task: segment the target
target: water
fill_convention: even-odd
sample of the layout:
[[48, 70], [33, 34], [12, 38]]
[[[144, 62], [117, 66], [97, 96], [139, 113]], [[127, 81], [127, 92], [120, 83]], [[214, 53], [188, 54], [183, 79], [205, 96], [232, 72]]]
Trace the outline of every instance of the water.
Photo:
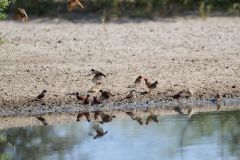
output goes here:
[[65, 160], [97, 160], [101, 159], [118, 160], [160, 160], [158, 159], [168, 160], [172, 159], [179, 160], [236, 160], [240, 159], [240, 111], [224, 112], [209, 113], [194, 115], [190, 118], [181, 115], [175, 116], [161, 116], [159, 124], [152, 122], [148, 125], [140, 125], [128, 117], [124, 118], [115, 118], [112, 122], [101, 125], [104, 131], [108, 131], [108, 133], [102, 137], [94, 140], [89, 134], [92, 130], [92, 124], [85, 121], [61, 125], [32, 127], [24, 128], [13, 128], [1, 131], [0, 144], [0, 159], [24, 159], [22, 160], [35, 159], [52, 160], [56, 159]]

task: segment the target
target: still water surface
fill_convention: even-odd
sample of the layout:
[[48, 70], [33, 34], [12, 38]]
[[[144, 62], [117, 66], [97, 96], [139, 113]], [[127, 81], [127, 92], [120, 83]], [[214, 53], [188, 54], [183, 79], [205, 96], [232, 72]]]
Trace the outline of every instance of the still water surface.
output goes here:
[[161, 116], [159, 124], [153, 122], [148, 125], [141, 125], [129, 118], [117, 118], [109, 123], [104, 123], [101, 127], [109, 132], [102, 137], [94, 140], [89, 134], [92, 130], [93, 124], [85, 121], [61, 125], [32, 127], [24, 128], [13, 128], [1, 131], [0, 152], [0, 159], [12, 159], [21, 160], [35, 159], [52, 160], [56, 159], [65, 160], [97, 160], [101, 159], [118, 160], [157, 160], [161, 159], [166, 160], [219, 160], [236, 160], [240, 159], [240, 111], [226, 112], [207, 113], [195, 115], [190, 118], [181, 115], [175, 116]]

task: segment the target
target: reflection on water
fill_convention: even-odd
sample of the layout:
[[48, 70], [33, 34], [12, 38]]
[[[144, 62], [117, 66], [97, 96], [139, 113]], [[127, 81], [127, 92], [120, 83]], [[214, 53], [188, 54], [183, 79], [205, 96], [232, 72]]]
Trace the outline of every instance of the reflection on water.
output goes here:
[[[97, 124], [106, 134], [98, 139], [92, 139], [96, 134], [96, 123], [92, 122], [83, 121], [70, 124], [21, 128], [14, 128], [1, 131], [0, 142], [0, 159], [54, 159], [89, 160], [100, 159], [121, 160], [125, 159], [138, 160], [144, 160], [149, 159], [154, 160], [165, 159], [193, 160], [208, 159], [219, 159], [234, 160], [240, 159], [240, 111], [222, 112], [194, 115], [190, 118], [181, 115], [173, 116], [151, 117], [159, 121], [153, 121], [147, 125], [144, 122], [141, 126], [136, 120], [137, 117], [120, 118], [116, 117], [110, 123]], [[149, 119], [149, 117], [143, 117], [144, 120]]]

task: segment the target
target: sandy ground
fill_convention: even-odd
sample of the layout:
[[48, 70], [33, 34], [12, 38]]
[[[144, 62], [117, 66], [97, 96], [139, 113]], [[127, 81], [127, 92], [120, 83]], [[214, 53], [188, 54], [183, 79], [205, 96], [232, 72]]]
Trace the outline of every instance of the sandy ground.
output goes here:
[[[37, 102], [27, 103], [44, 89], [48, 91], [47, 96], [43, 101], [49, 105], [56, 105], [61, 106], [69, 103], [73, 103], [77, 104], [75, 97], [66, 96], [67, 93], [78, 92], [86, 95], [88, 90], [92, 87], [91, 76], [88, 76], [92, 68], [99, 70], [107, 74], [107, 80], [103, 80], [102, 88], [111, 90], [117, 95], [114, 100], [123, 98], [131, 89], [126, 86], [131, 85], [138, 75], [149, 78], [152, 81], [159, 80], [159, 87], [152, 96], [159, 99], [172, 96], [183, 89], [191, 89], [194, 93], [194, 98], [210, 98], [219, 93], [226, 97], [240, 97], [240, 18], [209, 18], [206, 20], [189, 18], [185, 19], [181, 18], [175, 19], [160, 19], [153, 21], [138, 21], [115, 22], [103, 24], [94, 22], [72, 22], [64, 20], [43, 20], [39, 19], [33, 20], [26, 24], [20, 23], [13, 21], [0, 21], [0, 33], [7, 34], [5, 38], [8, 41], [0, 46], [0, 104], [1, 108], [12, 106], [19, 109], [27, 104], [34, 106]], [[142, 91], [147, 90], [143, 81], [141, 85], [137, 90]], [[139, 99], [150, 98], [149, 96], [138, 96]]]

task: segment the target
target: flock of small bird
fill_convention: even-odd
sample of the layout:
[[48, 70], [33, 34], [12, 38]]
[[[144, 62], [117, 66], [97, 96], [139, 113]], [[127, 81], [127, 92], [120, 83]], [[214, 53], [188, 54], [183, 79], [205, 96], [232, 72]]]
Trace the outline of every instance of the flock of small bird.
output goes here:
[[[93, 87], [88, 91], [93, 92], [98, 92], [102, 94], [98, 97], [94, 96], [91, 104], [95, 105], [100, 104], [105, 100], [109, 99], [111, 97], [115, 96], [114, 94], [109, 91], [103, 90], [101, 88], [101, 81], [103, 77], [107, 78], [106, 74], [104, 74], [100, 71], [93, 69], [91, 69], [91, 74], [89, 75], [93, 75], [92, 81], [95, 85], [95, 87]], [[92, 135], [94, 139], [101, 137], [107, 134], [108, 132], [109, 131], [104, 131], [100, 124], [110, 122], [117, 116], [107, 114], [101, 111], [95, 111], [94, 114], [94, 120], [95, 120], [100, 123], [95, 125], [94, 124], [93, 128], [96, 132], [96, 135]], [[143, 117], [137, 114], [136, 112], [132, 111], [127, 111], [129, 112], [125, 112], [131, 119], [137, 122], [139, 123], [137, 124], [143, 125], [144, 123]], [[90, 104], [90, 96], [89, 94], [85, 96], [80, 95], [78, 91], [75, 94], [77, 100], [78, 100], [83, 103], [82, 104], [86, 105]], [[160, 84], [156, 81], [152, 83], [146, 78], [144, 78], [145, 84], [148, 89], [150, 90], [146, 92], [151, 94], [152, 90], [156, 89], [158, 84]], [[91, 122], [91, 116], [90, 112], [80, 112], [77, 116], [77, 121], [80, 121], [85, 118], [88, 122]], [[147, 117], [145, 123], [147, 126], [150, 122], [154, 122], [158, 123], [159, 121], [158, 116], [154, 114], [150, 111], [150, 113]], [[177, 99], [182, 97], [184, 98], [188, 98], [192, 96], [192, 92], [183, 90], [177, 94], [172, 97]], [[132, 99], [136, 98], [136, 92], [135, 90], [131, 90], [129, 94], [125, 96], [122, 100], [127, 99]], [[142, 76], [138, 76], [134, 82], [133, 86], [130, 86], [135, 88], [141, 84], [143, 78]], [[43, 90], [34, 100], [38, 101], [43, 99], [46, 95], [47, 91]], [[37, 119], [43, 123], [43, 125], [49, 125], [43, 117], [37, 117]], [[177, 112], [182, 113], [181, 111], [177, 111], [177, 109], [174, 110]], [[191, 114], [193, 113], [188, 113]]]
[[[103, 101], [108, 99], [111, 97], [115, 96], [111, 91], [107, 90], [102, 90], [101, 87], [101, 81], [103, 77], [107, 78], [107, 76], [101, 72], [97, 70], [93, 69], [91, 69], [91, 73], [90, 75], [94, 74], [93, 79], [92, 77], [92, 81], [95, 85], [87, 92], [93, 93], [92, 92], [98, 93], [98, 92], [102, 95], [98, 96], [100, 97], [94, 96], [92, 101], [91, 104], [93, 105], [97, 105], [103, 103]], [[75, 94], [77, 101], [78, 99], [81, 103], [85, 105], [89, 105], [91, 100], [90, 98], [90, 94], [84, 95], [80, 95], [79, 91], [75, 93], [72, 94]], [[146, 92], [151, 94], [152, 90], [156, 89], [158, 84], [159, 84], [158, 81], [156, 81], [152, 83], [146, 78], [144, 79], [146, 87], [150, 90]], [[125, 97], [119, 100], [120, 101], [127, 99], [135, 99], [136, 97], [136, 90], [131, 90]], [[33, 100], [38, 100], [36, 101], [43, 99], [46, 95], [47, 91], [45, 90], [44, 90]], [[142, 76], [138, 76], [134, 82], [134, 87], [136, 87], [140, 84], [142, 80]], [[72, 95], [71, 93], [70, 95]]]
[[[91, 114], [90, 112], [82, 112], [78, 113], [76, 122], [83, 121], [81, 120], [86, 119], [89, 123], [94, 117], [94, 121], [99, 122], [93, 126], [94, 131], [95, 129], [96, 135], [91, 134], [89, 135], [92, 135], [94, 140], [95, 139], [101, 137], [107, 134], [108, 132], [109, 131], [104, 131], [100, 124], [111, 122], [117, 116], [113, 115], [107, 114], [102, 111], [95, 111], [92, 119]], [[94, 96], [93, 99], [92, 104], [97, 105], [97, 104], [101, 104], [104, 100], [106, 100], [115, 95], [110, 92], [111, 91], [101, 90], [101, 86], [100, 88], [102, 77], [107, 78], [107, 76], [101, 72], [97, 70], [93, 69], [91, 69], [91, 75], [93, 74], [92, 82], [97, 86], [97, 90], [95, 87], [90, 88], [90, 92], [97, 92], [101, 93], [100, 97]], [[139, 123], [137, 124], [144, 125], [144, 120], [142, 116], [137, 114], [135, 111], [132, 110], [130, 111], [125, 112], [131, 119], [137, 122]], [[189, 90], [183, 90], [176, 94], [171, 97], [174, 99], [189, 98], [194, 95], [192, 91], [188, 89]], [[159, 116], [150, 111], [150, 114], [148, 114], [147, 119], [146, 117], [145, 123], [147, 126], [150, 122], [154, 122], [158, 123], [159, 121]], [[90, 104], [90, 95], [82, 96], [77, 91], [75, 94], [77, 100], [81, 101], [83, 103], [82, 104], [86, 105]], [[156, 89], [158, 84], [159, 84], [158, 81], [152, 82], [154, 83], [149, 82], [147, 78], [144, 78], [145, 84], [148, 89], [149, 89], [148, 93], [151, 93], [152, 90]], [[132, 99], [136, 98], [136, 92], [135, 90], [131, 90], [129, 94], [122, 99], [120, 100], [128, 99]], [[131, 87], [136, 87], [141, 84], [143, 78], [142, 76], [138, 76]], [[46, 95], [47, 91], [43, 90], [34, 100], [38, 101], [43, 99]], [[185, 115], [181, 108], [179, 107], [174, 107], [174, 110], [181, 115]], [[42, 122], [43, 125], [48, 125], [47, 121], [42, 117], [37, 117], [38, 120]], [[193, 109], [190, 107], [187, 112], [188, 117], [191, 117], [193, 113]], [[221, 94], [217, 94], [216, 99], [218, 101], [222, 98]], [[219, 106], [217, 105], [218, 110], [219, 110]], [[149, 112], [147, 108], [147, 112]]]

